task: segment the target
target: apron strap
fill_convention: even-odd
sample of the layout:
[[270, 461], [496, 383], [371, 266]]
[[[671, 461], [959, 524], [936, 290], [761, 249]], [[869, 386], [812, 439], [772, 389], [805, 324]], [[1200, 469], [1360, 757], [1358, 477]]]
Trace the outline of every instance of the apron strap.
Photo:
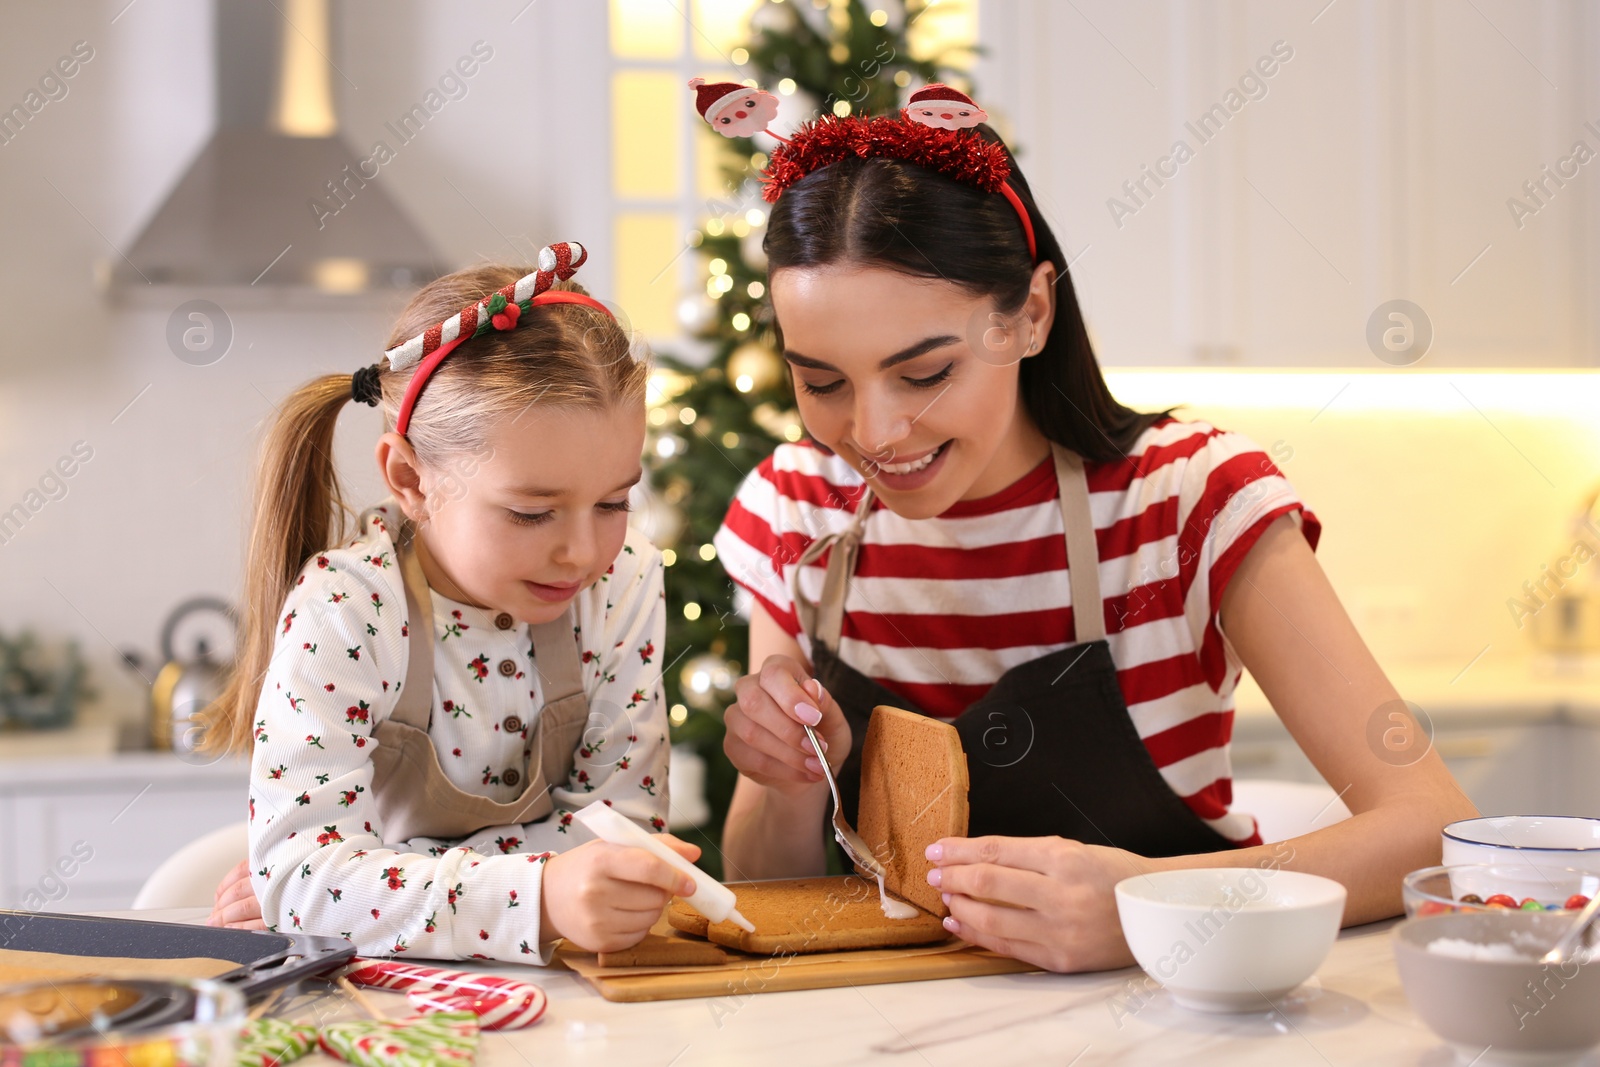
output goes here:
[[1098, 572], [1098, 552], [1091, 512], [1085, 469], [1080, 455], [1052, 441], [1063, 523], [1065, 531], [1071, 595], [1076, 643], [1083, 643], [1103, 639], [1106, 635]]
[[[413, 546], [415, 531], [407, 521], [397, 548], [409, 615], [409, 652], [405, 679], [392, 718], [427, 733], [432, 715], [432, 685], [434, 648], [431, 592]], [[582, 665], [573, 632], [573, 612], [571, 606], [557, 619], [531, 628], [535, 659], [545, 705], [583, 691]]]
[[544, 707], [570, 696], [583, 693], [583, 675], [582, 664], [574, 634], [574, 614], [570, 604], [563, 614], [552, 621], [531, 627], [534, 656], [534, 668], [539, 676]]
[[[869, 487], [864, 493], [851, 525], [845, 530], [828, 534], [809, 543], [789, 577], [790, 594], [801, 630], [836, 653], [839, 647], [846, 591], [856, 563], [866, 519], [875, 497]], [[1089, 500], [1086, 474], [1080, 454], [1051, 442], [1067, 550], [1076, 644], [1103, 639], [1106, 635], [1098, 569], [1098, 552]], [[804, 596], [801, 586], [802, 570], [826, 553], [830, 553], [819, 601], [814, 604]]]
[[433, 618], [431, 593], [413, 545], [415, 532], [411, 522], [405, 521], [397, 547], [409, 618], [408, 657], [405, 679], [391, 718], [427, 733], [432, 711], [433, 647]]
[[[845, 530], [833, 532], [812, 541], [802, 553], [790, 575], [789, 590], [801, 630], [836, 653], [841, 640], [844, 603], [849, 580], [854, 571], [866, 519], [875, 499], [871, 489], [865, 487], [853, 520]], [[801, 575], [804, 569], [831, 549], [820, 598], [814, 605], [804, 596], [801, 586]]]

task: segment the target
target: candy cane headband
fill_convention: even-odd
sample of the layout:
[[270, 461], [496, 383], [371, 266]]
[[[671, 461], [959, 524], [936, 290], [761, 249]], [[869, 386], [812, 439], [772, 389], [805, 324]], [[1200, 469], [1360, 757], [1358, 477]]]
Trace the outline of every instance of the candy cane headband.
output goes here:
[[763, 131], [780, 141], [763, 173], [764, 200], [775, 203], [782, 192], [812, 172], [849, 157], [897, 159], [932, 169], [962, 183], [1003, 195], [1019, 217], [1031, 259], [1038, 261], [1035, 232], [1027, 209], [1008, 180], [1012, 170], [1003, 146], [966, 130], [987, 121], [988, 114], [963, 93], [937, 82], [915, 91], [898, 118], [826, 115], [804, 124], [788, 139], [766, 128], [777, 117], [778, 101], [771, 93], [732, 82], [709, 84], [697, 77], [687, 84], [696, 92], [696, 107], [711, 127], [728, 138], [748, 137]]
[[[561, 303], [582, 304], [612, 315], [603, 303], [583, 294], [549, 288], [557, 279], [568, 280], [587, 259], [587, 250], [578, 242], [563, 242], [544, 247], [537, 256], [538, 269], [384, 353], [391, 370], [415, 369], [405, 391], [396, 420], [395, 431], [404, 437], [415, 405], [432, 373], [462, 342], [493, 330], [505, 331], [515, 328], [522, 313], [536, 306]], [[375, 368], [367, 368], [356, 374], [352, 391], [355, 399], [375, 405], [377, 401]]]

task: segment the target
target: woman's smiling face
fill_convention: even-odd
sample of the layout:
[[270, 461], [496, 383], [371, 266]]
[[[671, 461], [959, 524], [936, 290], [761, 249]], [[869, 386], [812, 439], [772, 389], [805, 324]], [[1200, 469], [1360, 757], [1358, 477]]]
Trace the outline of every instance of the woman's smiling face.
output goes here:
[[[1032, 295], [1009, 331], [994, 332], [991, 324], [1006, 321], [995, 315], [993, 302], [943, 280], [918, 278], [883, 269], [844, 271], [829, 267], [781, 268], [771, 275], [771, 300], [784, 337], [784, 356], [793, 372], [798, 408], [809, 434], [860, 471], [886, 506], [909, 519], [936, 516], [960, 500], [981, 498], [1005, 488], [1048, 455], [1048, 445], [1023, 407], [1018, 386], [1020, 359], [1048, 333], [1050, 308], [1048, 279], [1037, 302]], [[1044, 319], [1030, 316], [1042, 307]]]

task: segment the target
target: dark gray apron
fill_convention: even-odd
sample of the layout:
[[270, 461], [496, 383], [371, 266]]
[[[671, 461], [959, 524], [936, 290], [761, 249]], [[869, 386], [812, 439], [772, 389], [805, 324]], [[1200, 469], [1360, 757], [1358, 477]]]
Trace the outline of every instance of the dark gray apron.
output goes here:
[[[970, 835], [1059, 836], [1154, 857], [1212, 852], [1237, 847], [1202, 820], [1167, 784], [1136, 731], [1121, 692], [1107, 641], [1098, 572], [1098, 554], [1081, 456], [1052, 443], [1064, 523], [1076, 643], [1005, 671], [984, 696], [953, 720], [968, 758]], [[872, 709], [881, 703], [927, 714], [841, 660], [838, 654], [846, 592], [874, 497], [867, 488], [849, 529], [820, 538], [807, 547], [789, 581], [799, 622], [811, 639], [814, 673], [842, 708], [853, 732], [852, 750], [837, 776], [846, 815], [853, 826], [856, 822], [862, 747]], [[799, 569], [828, 554], [821, 601], [813, 605], [800, 592]]]

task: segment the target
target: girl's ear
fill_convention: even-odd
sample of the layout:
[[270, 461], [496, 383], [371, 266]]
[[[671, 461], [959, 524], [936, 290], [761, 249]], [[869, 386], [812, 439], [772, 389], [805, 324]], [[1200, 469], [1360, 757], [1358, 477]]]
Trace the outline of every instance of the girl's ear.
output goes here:
[[1030, 283], [1029, 292], [1024, 305], [1024, 313], [1033, 327], [1031, 348], [1024, 355], [1034, 355], [1042, 349], [1052, 327], [1056, 305], [1056, 289], [1057, 273], [1055, 265], [1047, 259], [1036, 265]]
[[421, 484], [422, 476], [421, 465], [412, 446], [404, 437], [391, 431], [381, 434], [374, 451], [377, 463], [389, 491], [398, 501], [403, 511], [412, 522], [419, 526], [426, 523], [428, 516], [426, 495]]

